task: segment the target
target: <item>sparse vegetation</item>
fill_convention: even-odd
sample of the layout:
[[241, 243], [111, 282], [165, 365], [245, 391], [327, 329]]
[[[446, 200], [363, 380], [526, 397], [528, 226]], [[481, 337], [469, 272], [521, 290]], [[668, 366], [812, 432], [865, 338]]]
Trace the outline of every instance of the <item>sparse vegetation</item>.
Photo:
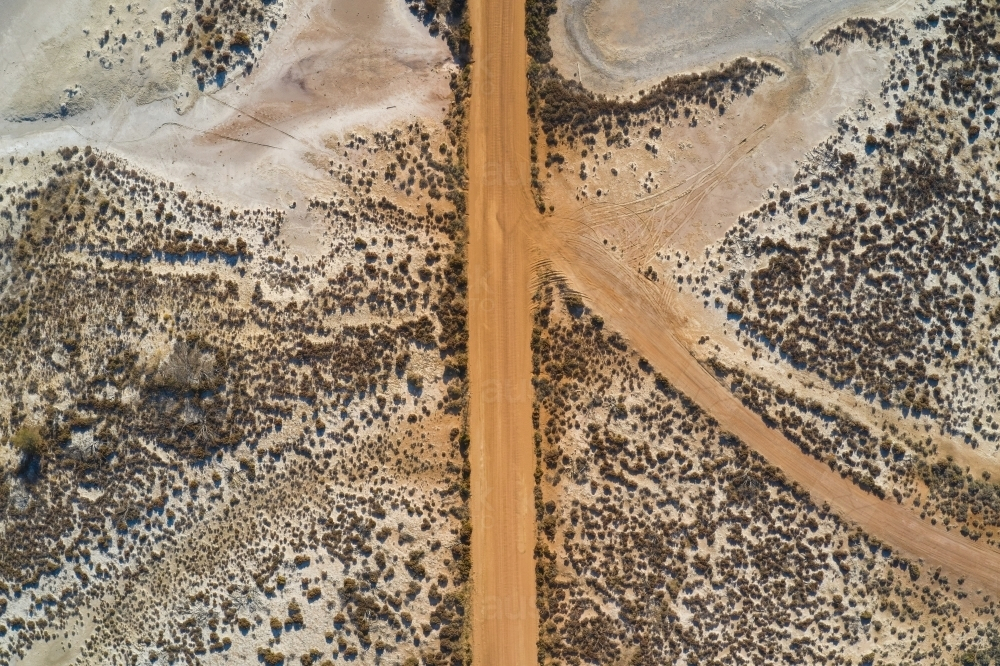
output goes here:
[[[550, 63], [552, 52], [548, 32], [549, 19], [557, 10], [556, 0], [529, 0], [526, 5], [526, 36], [531, 60], [528, 73], [529, 89], [529, 109], [533, 125], [531, 141], [532, 181], [536, 206], [542, 214], [548, 209], [543, 194], [542, 161], [546, 169], [565, 162], [563, 151], [575, 151], [579, 140], [585, 158], [589, 149], [594, 151], [627, 147], [641, 140], [644, 131], [651, 137], [659, 132], [658, 124], [680, 122], [697, 125], [698, 111], [720, 116], [738, 96], [749, 95], [767, 76], [781, 76], [780, 70], [771, 63], [740, 58], [718, 69], [669, 77], [658, 84], [626, 99], [595, 94], [587, 90], [577, 81], [565, 79]], [[587, 179], [587, 162], [582, 162], [580, 173], [581, 180]], [[647, 150], [656, 147], [647, 142]], [[538, 145], [544, 138], [544, 148]]]
[[660, 378], [617, 335], [594, 326], [592, 319], [572, 315], [550, 285], [537, 294], [533, 355], [536, 392], [536, 513], [539, 525], [536, 570], [540, 622], [539, 663], [709, 663], [728, 660], [849, 664], [929, 661], [946, 663], [961, 650], [989, 654], [993, 603], [981, 590], [967, 589], [936, 571], [932, 577], [870, 536], [850, 527], [799, 489]]
[[[965, 5], [915, 22], [915, 35], [898, 22], [852, 21], [833, 31], [817, 45], [824, 51], [854, 39], [871, 40], [892, 53], [880, 98], [839, 119], [836, 132], [805, 160], [795, 178], [794, 192], [785, 191], [742, 217], [695, 271], [665, 267], [681, 290], [695, 292], [709, 309], [719, 310], [752, 361], [774, 361], [818, 379], [831, 395], [852, 395], [872, 406], [858, 410], [865, 425], [835, 412], [815, 397], [805, 401], [782, 387], [781, 370], [767, 378], [740, 371], [730, 356], [723, 371], [743, 399], [803, 447], [871, 492], [915, 504], [925, 519], [954, 527], [970, 538], [993, 542], [1000, 516], [994, 507], [995, 485], [939, 451], [939, 443], [970, 449], [966, 462], [995, 445], [1000, 432], [995, 393], [988, 385], [997, 368], [994, 330], [997, 293], [996, 220], [990, 164], [996, 161], [996, 143], [979, 137], [979, 124], [994, 127], [991, 87], [995, 68], [982, 59], [997, 16], [992, 5]], [[883, 410], [890, 419], [866, 419], [865, 413]]]
[[[0, 213], [8, 240], [0, 249], [6, 270], [0, 276], [3, 396], [33, 396], [0, 418], [0, 437], [25, 459], [21, 473], [0, 482], [0, 518], [9, 537], [0, 566], [0, 595], [27, 617], [0, 640], [0, 660], [23, 654], [71, 620], [78, 608], [96, 598], [113, 598], [120, 615], [105, 617], [84, 645], [84, 658], [137, 659], [133, 644], [119, 640], [123, 617], [144, 617], [144, 633], [164, 663], [296, 634], [324, 636], [330, 625], [311, 618], [344, 609], [341, 626], [354, 637], [340, 652], [367, 663], [379, 653], [458, 665], [469, 659], [464, 603], [469, 568], [467, 435], [463, 434], [465, 397], [464, 222], [455, 207], [464, 201], [459, 177], [440, 185], [446, 197], [416, 211], [388, 200], [348, 196], [310, 202], [308, 214], [327, 229], [324, 255], [304, 262], [279, 240], [283, 217], [274, 211], [233, 209], [155, 178], [114, 156], [88, 147], [33, 160], [23, 179], [6, 181]], [[34, 603], [9, 591], [35, 587], [43, 594], [64, 592], [59, 606]], [[453, 435], [430, 439], [423, 420], [438, 411]], [[435, 581], [433, 606], [426, 587], [410, 588], [406, 565]], [[426, 554], [413, 562], [392, 555], [397, 541]], [[287, 664], [290, 657], [275, 644], [261, 652], [261, 660]], [[357, 136], [348, 152], [374, 162], [364, 137]], [[336, 592], [349, 568], [357, 585], [346, 597]], [[405, 391], [409, 375], [420, 378], [420, 396]], [[413, 276], [412, 264], [429, 267], [428, 281]], [[364, 309], [366, 323], [354, 323], [350, 315]]]

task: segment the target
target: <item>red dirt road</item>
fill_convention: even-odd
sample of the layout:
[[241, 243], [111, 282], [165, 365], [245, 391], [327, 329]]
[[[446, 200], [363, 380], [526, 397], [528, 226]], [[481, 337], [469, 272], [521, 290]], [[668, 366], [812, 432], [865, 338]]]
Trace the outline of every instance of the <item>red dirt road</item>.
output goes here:
[[1000, 592], [1000, 551], [919, 519], [911, 509], [870, 495], [800, 449], [750, 411], [692, 357], [670, 326], [676, 318], [663, 294], [619, 257], [615, 257], [593, 236], [585, 213], [579, 219], [542, 216], [536, 213], [530, 192], [524, 0], [475, 0], [471, 6], [475, 58], [469, 132], [470, 178], [469, 300], [473, 554], [473, 654], [476, 665], [518, 666], [537, 663], [538, 618], [535, 605], [533, 479], [530, 288], [531, 252], [566, 278], [605, 319], [609, 328], [621, 332], [675, 387], [809, 493], [815, 504], [827, 503], [835, 513], [877, 537], [901, 555], [932, 569], [938, 566], [992, 592]]
[[524, 0], [475, 0], [471, 5], [474, 57], [469, 136], [469, 272], [471, 491], [473, 581], [472, 602], [474, 662], [481, 666], [518, 666], [537, 663], [538, 627], [533, 552], [535, 543], [533, 430], [532, 423], [530, 276], [529, 250], [523, 230], [535, 214], [530, 192]]

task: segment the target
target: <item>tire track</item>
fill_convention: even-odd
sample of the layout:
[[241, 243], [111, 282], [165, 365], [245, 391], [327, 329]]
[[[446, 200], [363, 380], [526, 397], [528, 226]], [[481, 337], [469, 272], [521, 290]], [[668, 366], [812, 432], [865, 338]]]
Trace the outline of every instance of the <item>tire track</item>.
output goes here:
[[956, 531], [930, 525], [911, 510], [891, 500], [882, 500], [864, 491], [811, 456], [805, 454], [778, 431], [770, 428], [709, 373], [680, 342], [670, 326], [676, 318], [659, 289], [583, 234], [567, 231], [579, 226], [572, 220], [549, 218], [540, 226], [537, 241], [544, 246], [554, 268], [589, 301], [592, 308], [603, 315], [609, 327], [622, 333], [641, 354], [679, 390], [717, 420], [723, 429], [733, 433], [787, 476], [807, 491], [816, 505], [826, 502], [835, 513], [875, 536], [902, 555], [932, 568], [937, 566], [973, 580], [985, 589], [1000, 593], [1000, 550], [965, 538]]
[[474, 54], [469, 133], [469, 253], [470, 449], [473, 580], [472, 607], [474, 664], [494, 666], [517, 666], [537, 663], [538, 620], [535, 599], [534, 549], [535, 544], [534, 477], [535, 462], [531, 416], [533, 389], [531, 383], [530, 257], [524, 227], [533, 221], [534, 204], [530, 192], [524, 0], [477, 0], [470, 4]]

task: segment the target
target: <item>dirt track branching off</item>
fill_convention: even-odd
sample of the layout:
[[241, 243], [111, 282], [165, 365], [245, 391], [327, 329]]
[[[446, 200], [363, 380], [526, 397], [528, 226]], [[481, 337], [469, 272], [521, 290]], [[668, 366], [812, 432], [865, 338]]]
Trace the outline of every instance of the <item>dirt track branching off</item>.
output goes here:
[[[539, 663], [756, 663], [870, 664], [993, 654], [997, 640], [992, 601], [938, 571], [926, 571], [877, 539], [851, 527], [748, 448], [671, 385], [570, 291], [549, 285], [537, 293], [532, 348], [536, 401], [533, 413], [536, 430], [536, 515], [540, 528], [536, 553], [540, 620]], [[969, 642], [962, 620], [970, 620], [978, 638]]]
[[[794, 190], [783, 192], [742, 218], [712, 253], [697, 289], [716, 310], [724, 305], [729, 322], [737, 324], [744, 348], [755, 357], [775, 356], [794, 370], [808, 372], [837, 391], [849, 392], [882, 411], [895, 412], [919, 427], [904, 447], [931, 493], [920, 513], [944, 519], [977, 538], [997, 524], [992, 498], [998, 493], [990, 478], [997, 438], [996, 401], [988, 383], [996, 372], [997, 268], [995, 253], [998, 218], [992, 192], [997, 186], [991, 172], [996, 153], [995, 104], [991, 90], [998, 64], [989, 37], [997, 17], [992, 6], [974, 5], [918, 20], [915, 47], [896, 49], [889, 80], [882, 86], [883, 117], [846, 119], [801, 167]], [[978, 462], [975, 477], [945, 453]], [[938, 438], [954, 441], [960, 450], [938, 451]], [[867, 473], [854, 463], [852, 474], [863, 476]]]
[[[879, 411], [903, 407], [903, 417], [921, 420], [906, 429], [943, 426], [936, 435], [962, 436], [961, 427], [974, 419], [933, 413], [933, 389], [940, 384], [940, 397], [966, 414], [992, 371], [988, 316], [993, 310], [989, 262], [976, 269], [977, 238], [990, 236], [993, 180], [985, 170], [995, 145], [991, 86], [997, 68], [991, 45], [996, 11], [991, 5], [969, 4], [915, 21], [920, 41], [900, 21], [848, 21], [813, 45], [821, 53], [831, 53], [855, 41], [891, 51], [890, 78], [838, 122], [835, 136], [811, 155], [787, 192], [776, 188], [691, 270], [688, 257], [667, 247], [641, 276], [608, 238], [615, 238], [611, 212], [594, 219], [587, 208], [542, 217], [536, 237], [548, 265], [582, 296], [582, 302], [609, 321], [672, 385], [807, 489], [813, 502], [823, 501], [895, 550], [974, 577], [977, 585], [992, 585], [998, 561], [993, 543], [994, 489], [987, 474], [974, 477], [957, 460], [936, 458], [938, 439], [896, 429], [894, 418], [879, 419]], [[859, 369], [822, 377], [839, 389], [853, 384], [868, 401], [872, 419], [857, 421], [820, 401], [802, 401], [784, 387], [783, 361], [791, 361], [800, 378], [828, 363], [858, 364], [863, 356], [881, 368], [870, 375], [887, 389], [873, 394], [858, 383]], [[721, 338], [738, 326], [736, 346], [748, 348], [746, 360], [730, 350], [728, 367], [716, 366], [727, 385], [724, 389], [687, 357], [686, 345], [707, 361], [713, 354], [671, 333], [675, 317], [679, 336], [683, 326]], [[552, 405], [547, 384], [535, 394], [556, 416], [543, 431], [558, 442], [572, 439], [577, 425], [558, 399]], [[683, 308], [670, 305], [670, 290], [704, 303], [710, 324], [682, 322]], [[763, 381], [734, 369], [734, 361], [748, 364], [751, 360], [778, 364], [781, 380]], [[541, 533], [550, 536], [563, 490], [550, 478], [553, 504], [541, 503]], [[927, 322], [958, 362], [923, 354]], [[540, 598], [563, 600], [557, 573], [561, 554], [555, 554], [552, 575], [539, 580]], [[569, 124], [587, 121], [587, 114], [566, 109], [557, 149], [575, 147]], [[550, 650], [574, 630], [547, 625], [543, 611], [543, 645]], [[928, 375], [939, 361], [948, 368], [924, 386], [911, 382], [913, 369]], [[539, 473], [563, 455], [539, 446]], [[743, 416], [729, 389], [766, 419]], [[595, 141], [582, 149], [621, 169]], [[870, 321], [865, 345], [859, 342], [857, 320]], [[647, 146], [654, 145], [657, 118], [643, 118], [650, 125]], [[545, 102], [533, 96], [535, 119], [544, 118]], [[941, 312], [931, 306], [936, 293], [952, 305]], [[977, 432], [992, 424], [981, 412], [972, 424]], [[545, 167], [569, 161], [550, 150]], [[917, 336], [894, 342], [893, 326]], [[825, 463], [825, 468], [793, 451], [795, 446]], [[893, 262], [906, 262], [908, 271], [887, 271]], [[620, 206], [630, 223], [640, 213]], [[579, 177], [584, 181], [592, 172], [584, 162]], [[643, 228], [656, 237], [655, 218]], [[587, 382], [566, 386], [570, 396]], [[622, 613], [629, 605], [619, 597], [615, 603]], [[902, 659], [883, 652], [872, 659]], [[557, 362], [548, 372], [567, 374]], [[849, 199], [856, 215], [844, 217]], [[541, 139], [548, 131], [539, 123], [536, 136]], [[976, 646], [989, 653], [988, 641]]]

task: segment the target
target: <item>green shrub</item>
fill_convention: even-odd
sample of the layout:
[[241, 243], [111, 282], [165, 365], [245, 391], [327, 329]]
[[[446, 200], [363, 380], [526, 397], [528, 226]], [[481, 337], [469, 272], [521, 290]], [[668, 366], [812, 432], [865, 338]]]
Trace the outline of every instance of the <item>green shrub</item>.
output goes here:
[[552, 59], [553, 54], [548, 33], [549, 17], [556, 13], [557, 5], [555, 0], [528, 0], [526, 7], [525, 33], [527, 40], [528, 53], [536, 62], [545, 63]]
[[581, 296], [575, 293], [568, 293], [564, 295], [564, 301], [567, 308], [571, 313], [576, 314], [584, 308], [584, 302]]
[[22, 426], [15, 434], [11, 440], [11, 442], [15, 449], [25, 455], [32, 457], [42, 457], [46, 451], [47, 445], [38, 428], [33, 426]]

